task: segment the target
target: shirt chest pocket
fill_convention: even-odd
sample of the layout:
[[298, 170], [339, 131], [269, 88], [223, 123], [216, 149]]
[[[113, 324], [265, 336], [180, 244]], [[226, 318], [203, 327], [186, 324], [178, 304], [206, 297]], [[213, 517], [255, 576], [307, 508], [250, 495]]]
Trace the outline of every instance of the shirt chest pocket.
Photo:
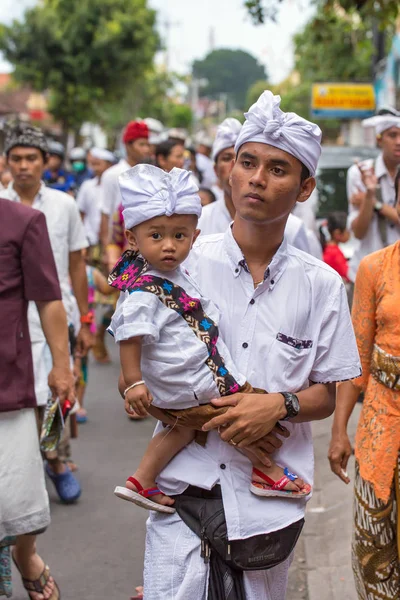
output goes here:
[[298, 390], [302, 388], [307, 380], [311, 372], [315, 354], [314, 342], [310, 337], [304, 336], [300, 338], [280, 332], [276, 335], [272, 352], [276, 352], [279, 357], [278, 361], [282, 370], [284, 380], [290, 385], [290, 390]]

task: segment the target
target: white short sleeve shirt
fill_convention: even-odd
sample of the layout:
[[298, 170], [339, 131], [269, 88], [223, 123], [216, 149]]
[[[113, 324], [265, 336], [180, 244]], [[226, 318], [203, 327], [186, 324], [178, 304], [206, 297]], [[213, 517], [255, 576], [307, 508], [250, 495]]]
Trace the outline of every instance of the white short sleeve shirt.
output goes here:
[[76, 202], [81, 213], [84, 213], [83, 221], [87, 238], [90, 245], [95, 245], [99, 243], [99, 237], [101, 217], [101, 204], [100, 182], [98, 177], [84, 181], [79, 190]]
[[[243, 266], [243, 256], [229, 228], [224, 234], [200, 238], [193, 253], [188, 268], [205, 295], [218, 304], [221, 314], [220, 329], [233, 359], [252, 385], [273, 392], [287, 391], [296, 392], [308, 388], [310, 381], [326, 383], [355, 378], [360, 375], [360, 363], [344, 287], [339, 275], [319, 260], [290, 246], [284, 241], [271, 263], [263, 283], [254, 289], [252, 277]], [[193, 443], [182, 450], [168, 465], [156, 480], [164, 493], [179, 494], [190, 484], [209, 489], [219, 482], [222, 489], [229, 539], [237, 539], [277, 530], [304, 517], [305, 499], [260, 498], [250, 493], [251, 465], [247, 458], [228, 444], [222, 442], [216, 432], [210, 432], [205, 449]], [[291, 434], [274, 456], [277, 463], [290, 469], [312, 485], [314, 465], [311, 428], [309, 423], [296, 424], [288, 422], [287, 426]]]
[[102, 176], [100, 187], [100, 199], [99, 203], [101, 208], [101, 213], [108, 215], [111, 220], [114, 213], [122, 201], [118, 180], [119, 175], [131, 168], [129, 164], [125, 159], [121, 159], [117, 164], [109, 168]]
[[[358, 240], [357, 247], [350, 262], [349, 278], [354, 282], [359, 264], [364, 256], [383, 248], [384, 246], [379, 230], [378, 215], [374, 214], [367, 232], [365, 236], [362, 240]], [[395, 194], [394, 181], [387, 170], [381, 153], [379, 154], [375, 162], [375, 172], [381, 187], [382, 202], [391, 206], [395, 206], [396, 201]], [[348, 170], [347, 179], [347, 194], [349, 205], [349, 228], [359, 213], [359, 208], [351, 204], [351, 199], [354, 194], [360, 191], [365, 191], [358, 165], [354, 165]], [[397, 242], [400, 238], [400, 226], [387, 221], [386, 225], [387, 239], [387, 244], [390, 245]], [[374, 160], [369, 160], [362, 163], [369, 167], [374, 166]]]
[[[192, 407], [209, 402], [220, 395], [211, 371], [206, 364], [208, 353], [206, 344], [198, 338], [183, 318], [174, 310], [164, 305], [154, 293], [143, 291], [138, 291], [131, 293], [127, 292], [122, 295], [112, 319], [109, 329], [117, 343], [138, 336], [143, 336], [141, 367], [143, 378], [154, 397], [153, 404], [161, 408], [179, 409]], [[200, 299], [205, 313], [217, 326], [219, 321], [219, 312], [215, 304], [202, 296], [199, 288], [181, 266], [180, 267], [174, 271], [166, 274], [153, 270], [146, 271], [146, 275], [165, 278], [181, 287], [190, 298]], [[245, 378], [234, 365], [229, 351], [220, 335], [216, 345], [226, 367], [241, 387], [245, 382]]]
[[[48, 231], [56, 266], [62, 294], [62, 298], [69, 322], [72, 323], [75, 305], [75, 301], [72, 292], [69, 277], [69, 253], [88, 247], [85, 231], [76, 203], [73, 197], [63, 192], [46, 187], [43, 183], [32, 206], [45, 214]], [[42, 330], [38, 313], [34, 303], [30, 303], [28, 312], [31, 341], [44, 341], [44, 335]], [[16, 202], [20, 200], [11, 183], [8, 188], [2, 192], [2, 196]]]
[[[200, 236], [220, 233], [224, 233], [233, 220], [229, 212], [224, 200], [218, 201], [206, 206], [202, 210], [202, 214], [199, 220], [198, 227], [201, 231]], [[297, 248], [306, 252], [310, 251], [306, 228], [300, 218], [290, 214], [285, 229], [285, 238], [287, 242]]]

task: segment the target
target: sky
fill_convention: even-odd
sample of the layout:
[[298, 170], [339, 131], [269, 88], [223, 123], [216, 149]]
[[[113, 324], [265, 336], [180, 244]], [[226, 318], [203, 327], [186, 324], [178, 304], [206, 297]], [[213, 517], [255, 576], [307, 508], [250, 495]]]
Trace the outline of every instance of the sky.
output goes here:
[[[167, 42], [168, 52], [158, 57], [158, 62], [165, 62], [167, 58], [169, 68], [182, 74], [190, 72], [192, 60], [204, 58], [211, 49], [220, 47], [245, 50], [252, 54], [260, 63], [265, 65], [271, 82], [278, 83], [289, 74], [293, 66], [292, 36], [303, 27], [314, 12], [310, 0], [284, 0], [278, 14], [277, 23], [254, 26], [243, 6], [245, 0], [149, 0], [149, 5], [158, 10], [158, 28], [163, 39]], [[9, 24], [13, 19], [20, 19], [25, 9], [35, 4], [37, 0], [0, 0], [0, 22]], [[11, 71], [11, 66], [0, 58], [0, 72]]]

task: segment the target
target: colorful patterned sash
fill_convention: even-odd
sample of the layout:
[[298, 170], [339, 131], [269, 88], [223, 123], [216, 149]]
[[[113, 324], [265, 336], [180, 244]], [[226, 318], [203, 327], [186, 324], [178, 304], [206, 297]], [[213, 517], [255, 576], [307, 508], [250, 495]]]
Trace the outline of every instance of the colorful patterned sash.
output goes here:
[[109, 278], [109, 284], [118, 290], [131, 293], [141, 291], [152, 293], [168, 308], [175, 311], [184, 319], [198, 339], [206, 345], [208, 352], [208, 357], [205, 362], [211, 371], [221, 396], [225, 396], [235, 393], [239, 390], [239, 385], [226, 367], [217, 347], [219, 332], [217, 325], [206, 314], [199, 299], [188, 296], [184, 289], [167, 279], [151, 275], [145, 275], [148, 268], [146, 261], [138, 253], [128, 250], [123, 255], [112, 271]]

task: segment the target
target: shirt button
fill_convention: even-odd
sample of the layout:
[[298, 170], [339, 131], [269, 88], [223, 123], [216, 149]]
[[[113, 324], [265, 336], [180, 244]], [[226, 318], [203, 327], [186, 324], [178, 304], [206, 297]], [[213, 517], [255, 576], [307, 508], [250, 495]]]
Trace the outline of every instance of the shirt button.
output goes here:
[[220, 466], [220, 467], [222, 470], [226, 469], [226, 466], [223, 462]]
[[246, 342], [245, 341], [242, 345], [242, 347], [246, 349], [247, 347], [248, 349], [248, 343]]
[[271, 283], [271, 285], [274, 285], [275, 282], [272, 278]]
[[239, 268], [236, 268], [235, 271], [235, 273], [238, 273], [239, 272]]
[[255, 303], [255, 299], [251, 299], [250, 302], [251, 306], [252, 305]]

